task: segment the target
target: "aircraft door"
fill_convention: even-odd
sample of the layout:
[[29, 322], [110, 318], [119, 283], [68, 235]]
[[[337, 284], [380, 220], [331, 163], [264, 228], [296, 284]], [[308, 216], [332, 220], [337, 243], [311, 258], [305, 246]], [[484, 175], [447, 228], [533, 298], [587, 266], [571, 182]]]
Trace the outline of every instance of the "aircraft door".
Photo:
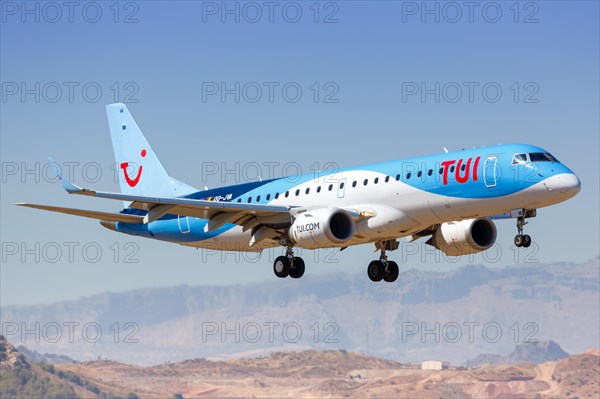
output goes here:
[[497, 181], [497, 168], [498, 156], [494, 155], [495, 156], [488, 156], [485, 161], [484, 166], [484, 182], [487, 188], [491, 188], [496, 187]]

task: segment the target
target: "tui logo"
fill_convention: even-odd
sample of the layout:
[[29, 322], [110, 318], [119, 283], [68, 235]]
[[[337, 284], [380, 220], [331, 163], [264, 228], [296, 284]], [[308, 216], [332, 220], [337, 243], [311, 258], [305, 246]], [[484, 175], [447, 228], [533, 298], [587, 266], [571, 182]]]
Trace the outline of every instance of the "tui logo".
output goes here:
[[[135, 178], [133, 179], [130, 177], [127, 171], [129, 164], [128, 162], [124, 162], [120, 164], [120, 167], [123, 171], [124, 176], [127, 183], [130, 187], [134, 187], [138, 184], [142, 174], [143, 167], [141, 164], [140, 166], [137, 174]], [[145, 157], [147, 153], [145, 149], [142, 149], [141, 154], [142, 158], [144, 158]]]
[[[455, 177], [457, 182], [462, 184], [466, 183], [469, 179], [469, 173], [471, 170], [471, 164], [474, 158], [468, 158], [465, 166], [463, 163], [463, 159], [459, 159], [455, 171]], [[448, 185], [448, 177], [450, 166], [455, 164], [457, 160], [449, 160], [441, 163], [443, 170], [443, 185]], [[472, 180], [477, 182], [478, 178], [478, 167], [481, 157], [482, 156], [478, 156], [474, 161], [472, 169]]]

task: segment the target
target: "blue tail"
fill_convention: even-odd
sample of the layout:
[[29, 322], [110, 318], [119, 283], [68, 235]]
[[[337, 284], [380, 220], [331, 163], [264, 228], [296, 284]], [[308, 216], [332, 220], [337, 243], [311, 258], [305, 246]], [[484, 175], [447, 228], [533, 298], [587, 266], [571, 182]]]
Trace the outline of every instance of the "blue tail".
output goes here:
[[199, 190], [181, 182], [169, 176], [125, 105], [121, 103], [106, 105], [108, 121], [114, 153], [120, 178], [119, 180], [121, 192], [125, 194], [135, 194], [147, 196], [160, 196], [169, 197], [182, 196]]

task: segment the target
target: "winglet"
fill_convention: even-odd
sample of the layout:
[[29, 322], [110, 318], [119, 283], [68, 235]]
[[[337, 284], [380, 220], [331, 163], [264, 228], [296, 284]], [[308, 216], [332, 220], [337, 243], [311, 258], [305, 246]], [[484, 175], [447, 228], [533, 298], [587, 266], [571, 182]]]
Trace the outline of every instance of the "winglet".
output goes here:
[[61, 182], [62, 186], [69, 194], [83, 191], [87, 191], [86, 190], [70, 182], [67, 177], [63, 176], [60, 166], [52, 157], [48, 157], [49, 164], [55, 168], [58, 178]]
[[51, 157], [48, 157], [49, 164], [53, 166], [55, 168], [58, 179], [61, 180], [62, 178], [62, 171], [60, 167], [56, 161]]
[[70, 194], [85, 191], [84, 189], [72, 183], [65, 177], [61, 177], [61, 179], [62, 187]]

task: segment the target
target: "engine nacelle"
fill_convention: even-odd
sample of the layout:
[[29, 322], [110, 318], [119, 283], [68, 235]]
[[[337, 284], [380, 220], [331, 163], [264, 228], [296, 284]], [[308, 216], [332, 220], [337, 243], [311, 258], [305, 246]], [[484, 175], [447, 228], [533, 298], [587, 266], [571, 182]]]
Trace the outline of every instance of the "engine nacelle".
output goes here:
[[457, 222], [448, 222], [440, 225], [427, 243], [433, 246], [448, 255], [455, 256], [477, 253], [488, 249], [495, 243], [497, 232], [495, 224], [489, 218], [478, 218], [476, 219], [469, 219]]
[[303, 248], [312, 249], [330, 247], [336, 247], [348, 241], [353, 236], [355, 229], [355, 224], [353, 218], [347, 211], [337, 208], [318, 208], [298, 214], [295, 219], [289, 230], [289, 240]]

